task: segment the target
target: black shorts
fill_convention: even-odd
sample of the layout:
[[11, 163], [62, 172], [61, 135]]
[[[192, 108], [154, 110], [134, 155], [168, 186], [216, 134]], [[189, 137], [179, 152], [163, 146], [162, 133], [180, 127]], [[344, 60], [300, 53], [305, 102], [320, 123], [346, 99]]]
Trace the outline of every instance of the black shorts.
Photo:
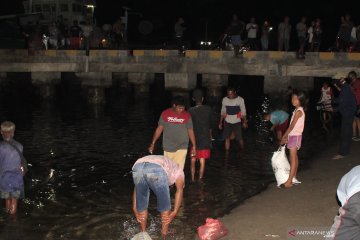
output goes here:
[[305, 45], [306, 39], [306, 38], [302, 36], [298, 36], [299, 45]]
[[223, 130], [224, 138], [230, 138], [230, 137], [233, 131], [235, 133], [235, 137], [237, 140], [241, 140], [242, 138], [242, 124], [241, 122], [232, 124], [230, 123], [225, 122], [224, 131]]

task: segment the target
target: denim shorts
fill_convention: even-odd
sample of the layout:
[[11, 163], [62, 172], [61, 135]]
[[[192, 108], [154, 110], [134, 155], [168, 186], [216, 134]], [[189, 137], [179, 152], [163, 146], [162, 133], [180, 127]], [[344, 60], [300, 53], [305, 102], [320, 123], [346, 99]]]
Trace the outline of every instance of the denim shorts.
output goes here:
[[21, 191], [19, 190], [15, 190], [17, 191], [9, 192], [1, 192], [0, 196], [2, 199], [6, 199], [11, 198], [19, 199], [21, 195]]
[[239, 35], [232, 35], [231, 38], [232, 44], [235, 45], [240, 45], [241, 43], [241, 36]]
[[145, 162], [136, 164], [133, 169], [133, 180], [135, 185], [136, 197], [136, 207], [139, 212], [145, 211], [148, 207], [150, 192], [151, 189], [156, 196], [157, 200], [157, 209], [160, 213], [171, 209], [170, 192], [169, 190], [168, 177], [164, 169], [159, 165], [153, 163], [149, 163]]

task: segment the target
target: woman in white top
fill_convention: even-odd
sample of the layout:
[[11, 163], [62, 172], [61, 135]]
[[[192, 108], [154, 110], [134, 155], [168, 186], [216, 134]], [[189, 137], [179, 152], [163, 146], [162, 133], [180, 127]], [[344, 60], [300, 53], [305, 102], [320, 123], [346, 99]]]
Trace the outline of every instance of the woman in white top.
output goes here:
[[322, 87], [321, 90], [321, 96], [319, 102], [317, 103], [321, 105], [319, 107], [320, 113], [320, 117], [322, 124], [322, 128], [327, 132], [329, 131], [328, 126], [332, 118], [333, 108], [332, 106], [333, 92], [331, 88], [328, 84], [327, 82], [324, 82]]

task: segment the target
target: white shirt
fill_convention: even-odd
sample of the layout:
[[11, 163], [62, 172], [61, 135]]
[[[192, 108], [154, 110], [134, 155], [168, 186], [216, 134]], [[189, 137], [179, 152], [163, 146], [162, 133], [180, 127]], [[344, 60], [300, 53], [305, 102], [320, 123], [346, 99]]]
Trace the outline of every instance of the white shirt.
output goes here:
[[340, 182], [337, 190], [337, 194], [340, 202], [341, 202], [342, 206], [344, 206], [348, 199], [355, 194], [360, 191], [360, 166], [356, 166], [346, 174], [343, 176]]
[[313, 32], [313, 28], [311, 25], [308, 29], [309, 38], [308, 41], [310, 43], [312, 43], [313, 35], [314, 35]]
[[248, 32], [248, 38], [256, 38], [257, 36], [257, 29], [258, 27], [256, 23], [249, 23], [246, 25], [246, 29]]
[[[242, 97], [238, 96], [237, 98], [231, 99], [227, 97], [224, 97], [222, 101], [221, 115], [226, 116], [225, 121], [232, 124], [241, 122], [241, 116], [246, 116], [246, 109], [244, 100]], [[240, 110], [239, 111], [239, 112], [236, 111]]]

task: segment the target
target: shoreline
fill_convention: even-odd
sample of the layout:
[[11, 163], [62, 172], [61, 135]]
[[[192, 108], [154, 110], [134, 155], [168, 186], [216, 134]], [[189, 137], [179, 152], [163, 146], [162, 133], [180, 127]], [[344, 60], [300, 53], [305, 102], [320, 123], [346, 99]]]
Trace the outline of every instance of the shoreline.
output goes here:
[[[327, 151], [322, 152], [314, 158], [309, 159], [311, 162], [309, 167], [299, 172], [298, 177], [302, 184], [293, 187], [289, 189], [280, 189], [276, 187], [276, 183], [272, 183], [262, 192], [246, 200], [220, 219], [229, 231], [228, 235], [222, 239], [229, 239], [233, 240], [242, 239], [248, 240], [273, 239], [301, 239], [291, 236], [288, 232], [297, 228], [314, 230], [318, 231], [329, 230], [337, 213], [339, 207], [336, 198], [336, 190], [342, 176], [347, 173], [350, 169], [359, 164], [358, 159], [360, 155], [360, 142], [352, 142], [351, 154], [346, 158], [339, 160], [330, 159], [337, 153], [338, 143], [330, 144]], [[314, 236], [307, 236], [307, 239], [324, 239]]]

